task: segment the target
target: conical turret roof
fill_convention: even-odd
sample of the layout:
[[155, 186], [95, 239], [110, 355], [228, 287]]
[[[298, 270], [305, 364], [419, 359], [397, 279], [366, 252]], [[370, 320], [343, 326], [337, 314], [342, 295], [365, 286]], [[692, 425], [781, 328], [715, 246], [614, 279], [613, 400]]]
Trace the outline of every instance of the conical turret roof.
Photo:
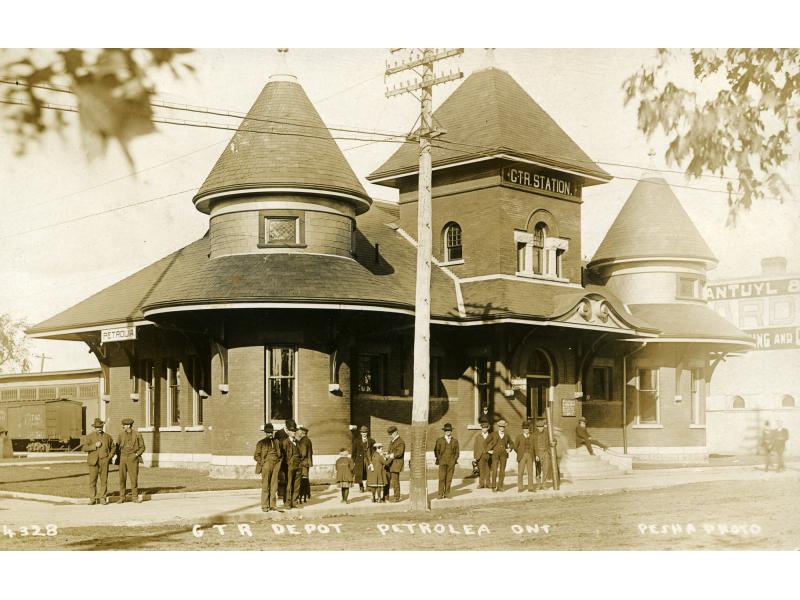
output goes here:
[[[492, 67], [472, 73], [446, 100], [434, 113], [434, 125], [444, 127], [448, 132], [438, 138], [432, 150], [432, 161], [434, 167], [500, 154], [588, 176], [585, 185], [609, 181], [612, 177], [593, 161], [506, 71]], [[397, 177], [415, 173], [418, 169], [418, 147], [414, 144], [405, 144], [382, 165], [369, 176], [369, 180], [393, 185]]]
[[675, 195], [666, 180], [660, 177], [650, 176], [639, 181], [617, 216], [588, 266], [591, 268], [623, 260], [663, 258], [697, 260], [716, 265], [717, 260]]
[[350, 198], [356, 206], [357, 213], [365, 212], [372, 202], [300, 84], [287, 76], [282, 76], [268, 82], [193, 199], [199, 211], [208, 212], [211, 198], [218, 195], [246, 190], [307, 190], [320, 193], [327, 192]]

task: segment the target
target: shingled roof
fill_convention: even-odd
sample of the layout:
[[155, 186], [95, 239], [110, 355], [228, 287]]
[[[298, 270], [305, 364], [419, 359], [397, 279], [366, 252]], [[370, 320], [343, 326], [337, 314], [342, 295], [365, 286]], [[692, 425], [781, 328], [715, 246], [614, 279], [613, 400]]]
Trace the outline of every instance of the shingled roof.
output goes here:
[[[72, 334], [59, 332], [143, 320], [148, 310], [180, 306], [192, 311], [191, 305], [246, 302], [282, 302], [336, 304], [378, 306], [405, 311], [414, 311], [415, 290], [416, 248], [387, 225], [398, 220], [397, 208], [380, 203], [358, 219], [357, 259], [296, 253], [239, 255], [209, 259], [210, 241], [209, 234], [28, 330], [29, 334], [72, 339]], [[459, 316], [454, 282], [440, 269], [434, 269], [432, 276], [432, 313], [436, 318], [451, 319]]]
[[632, 304], [627, 306], [631, 313], [660, 329], [662, 338], [675, 338], [700, 341], [709, 340], [726, 340], [732, 343], [746, 347], [750, 347], [754, 345], [752, 338], [740, 330], [728, 321], [704, 305], [680, 304]]
[[[434, 122], [448, 131], [438, 139], [432, 150], [433, 167], [437, 167], [490, 155], [503, 154], [519, 159], [528, 160], [558, 169], [564, 169], [595, 178], [584, 185], [611, 180], [611, 176], [594, 162], [505, 70], [490, 68], [472, 73], [445, 101], [434, 113]], [[404, 144], [381, 166], [367, 178], [371, 181], [396, 186], [396, 177], [413, 174], [418, 171], [418, 147], [414, 144]]]
[[297, 82], [282, 80], [268, 82], [195, 196], [194, 201], [199, 210], [208, 213], [207, 198], [212, 194], [238, 190], [291, 187], [342, 193], [362, 199], [357, 209], [360, 214], [369, 208], [370, 199], [330, 133], [301, 86]]
[[717, 260], [666, 181], [660, 177], [648, 177], [639, 181], [617, 216], [588, 266], [591, 268], [621, 260], [657, 258], [692, 259], [714, 264]]

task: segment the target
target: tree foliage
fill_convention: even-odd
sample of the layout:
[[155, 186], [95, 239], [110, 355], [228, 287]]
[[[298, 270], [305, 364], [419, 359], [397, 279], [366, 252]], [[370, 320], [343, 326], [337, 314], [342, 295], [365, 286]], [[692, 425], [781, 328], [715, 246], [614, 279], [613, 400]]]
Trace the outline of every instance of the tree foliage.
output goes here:
[[800, 49], [732, 49], [724, 50], [694, 49], [689, 52], [699, 89], [690, 90], [675, 83], [669, 69], [681, 58], [676, 51], [659, 50], [655, 64], [642, 66], [624, 82], [625, 104], [638, 99], [638, 127], [648, 138], [660, 128], [670, 140], [665, 155], [667, 162], [685, 169], [686, 175], [696, 178], [706, 173], [730, 178], [727, 182], [729, 213], [732, 222], [742, 210], [749, 210], [753, 201], [767, 196], [785, 199], [790, 191], [781, 172], [791, 158], [797, 158], [797, 149], [792, 139], [800, 129]]
[[134, 137], [155, 131], [151, 101], [155, 91], [151, 78], [160, 69], [167, 69], [178, 79], [183, 71], [193, 72], [192, 66], [179, 60], [191, 49], [112, 49], [88, 50], [72, 49], [0, 50], [0, 78], [5, 82], [16, 82], [16, 86], [7, 84], [2, 96], [6, 115], [10, 120], [11, 129], [16, 138], [18, 153], [24, 153], [29, 143], [51, 130], [61, 131], [67, 122], [61, 110], [48, 110], [45, 103], [75, 107], [78, 111], [83, 141], [89, 156], [93, 157], [105, 152], [109, 140], [117, 140], [129, 162], [133, 162], [127, 146]]
[[0, 370], [7, 369], [21, 370], [22, 372], [26, 372], [30, 370], [28, 340], [25, 336], [24, 330], [27, 326], [26, 323], [12, 319], [9, 314], [0, 314]]

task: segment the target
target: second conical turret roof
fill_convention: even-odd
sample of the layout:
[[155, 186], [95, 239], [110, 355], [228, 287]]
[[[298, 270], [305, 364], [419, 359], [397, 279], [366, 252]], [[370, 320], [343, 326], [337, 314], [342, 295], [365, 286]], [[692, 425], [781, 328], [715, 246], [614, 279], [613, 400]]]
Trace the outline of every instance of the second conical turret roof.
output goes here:
[[300, 84], [284, 76], [278, 80], [268, 82], [195, 196], [194, 201], [199, 210], [207, 212], [210, 199], [221, 194], [250, 190], [299, 189], [322, 193], [328, 192], [351, 197], [359, 214], [369, 208], [369, 197]]

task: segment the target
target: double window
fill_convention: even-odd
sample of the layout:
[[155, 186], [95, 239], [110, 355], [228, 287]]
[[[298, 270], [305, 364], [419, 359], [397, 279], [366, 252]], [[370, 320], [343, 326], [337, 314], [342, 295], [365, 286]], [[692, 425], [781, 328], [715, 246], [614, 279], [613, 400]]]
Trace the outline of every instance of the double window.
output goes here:
[[357, 390], [359, 393], [383, 395], [386, 393], [385, 379], [386, 369], [386, 354], [359, 354], [357, 362]]
[[491, 410], [491, 389], [490, 385], [492, 368], [492, 362], [483, 357], [473, 359], [473, 370], [474, 407], [475, 423], [480, 422], [482, 416], [489, 418], [489, 413]]
[[265, 415], [267, 421], [285, 422], [286, 420], [295, 418], [296, 395], [297, 385], [296, 376], [297, 372], [296, 361], [296, 349], [289, 347], [268, 347], [266, 351], [266, 388]]
[[704, 370], [701, 368], [694, 368], [690, 370], [690, 398], [691, 420], [691, 425], [702, 425], [704, 422], [705, 409], [704, 411], [704, 393], [705, 385]]
[[192, 390], [192, 422], [193, 426], [202, 426], [204, 423], [204, 403], [209, 394], [208, 389], [208, 367], [203, 358], [196, 356], [192, 356], [187, 364], [188, 369], [187, 376], [190, 382]]
[[548, 229], [545, 223], [539, 221], [534, 228], [533, 232], [519, 231], [514, 232], [516, 247], [517, 274], [525, 276], [539, 276], [559, 279], [562, 275], [562, 255], [568, 248], [568, 241], [557, 237], [548, 237]]
[[180, 426], [181, 421], [180, 390], [180, 363], [176, 360], [164, 360], [165, 367], [167, 398], [167, 424], [170, 426]]

